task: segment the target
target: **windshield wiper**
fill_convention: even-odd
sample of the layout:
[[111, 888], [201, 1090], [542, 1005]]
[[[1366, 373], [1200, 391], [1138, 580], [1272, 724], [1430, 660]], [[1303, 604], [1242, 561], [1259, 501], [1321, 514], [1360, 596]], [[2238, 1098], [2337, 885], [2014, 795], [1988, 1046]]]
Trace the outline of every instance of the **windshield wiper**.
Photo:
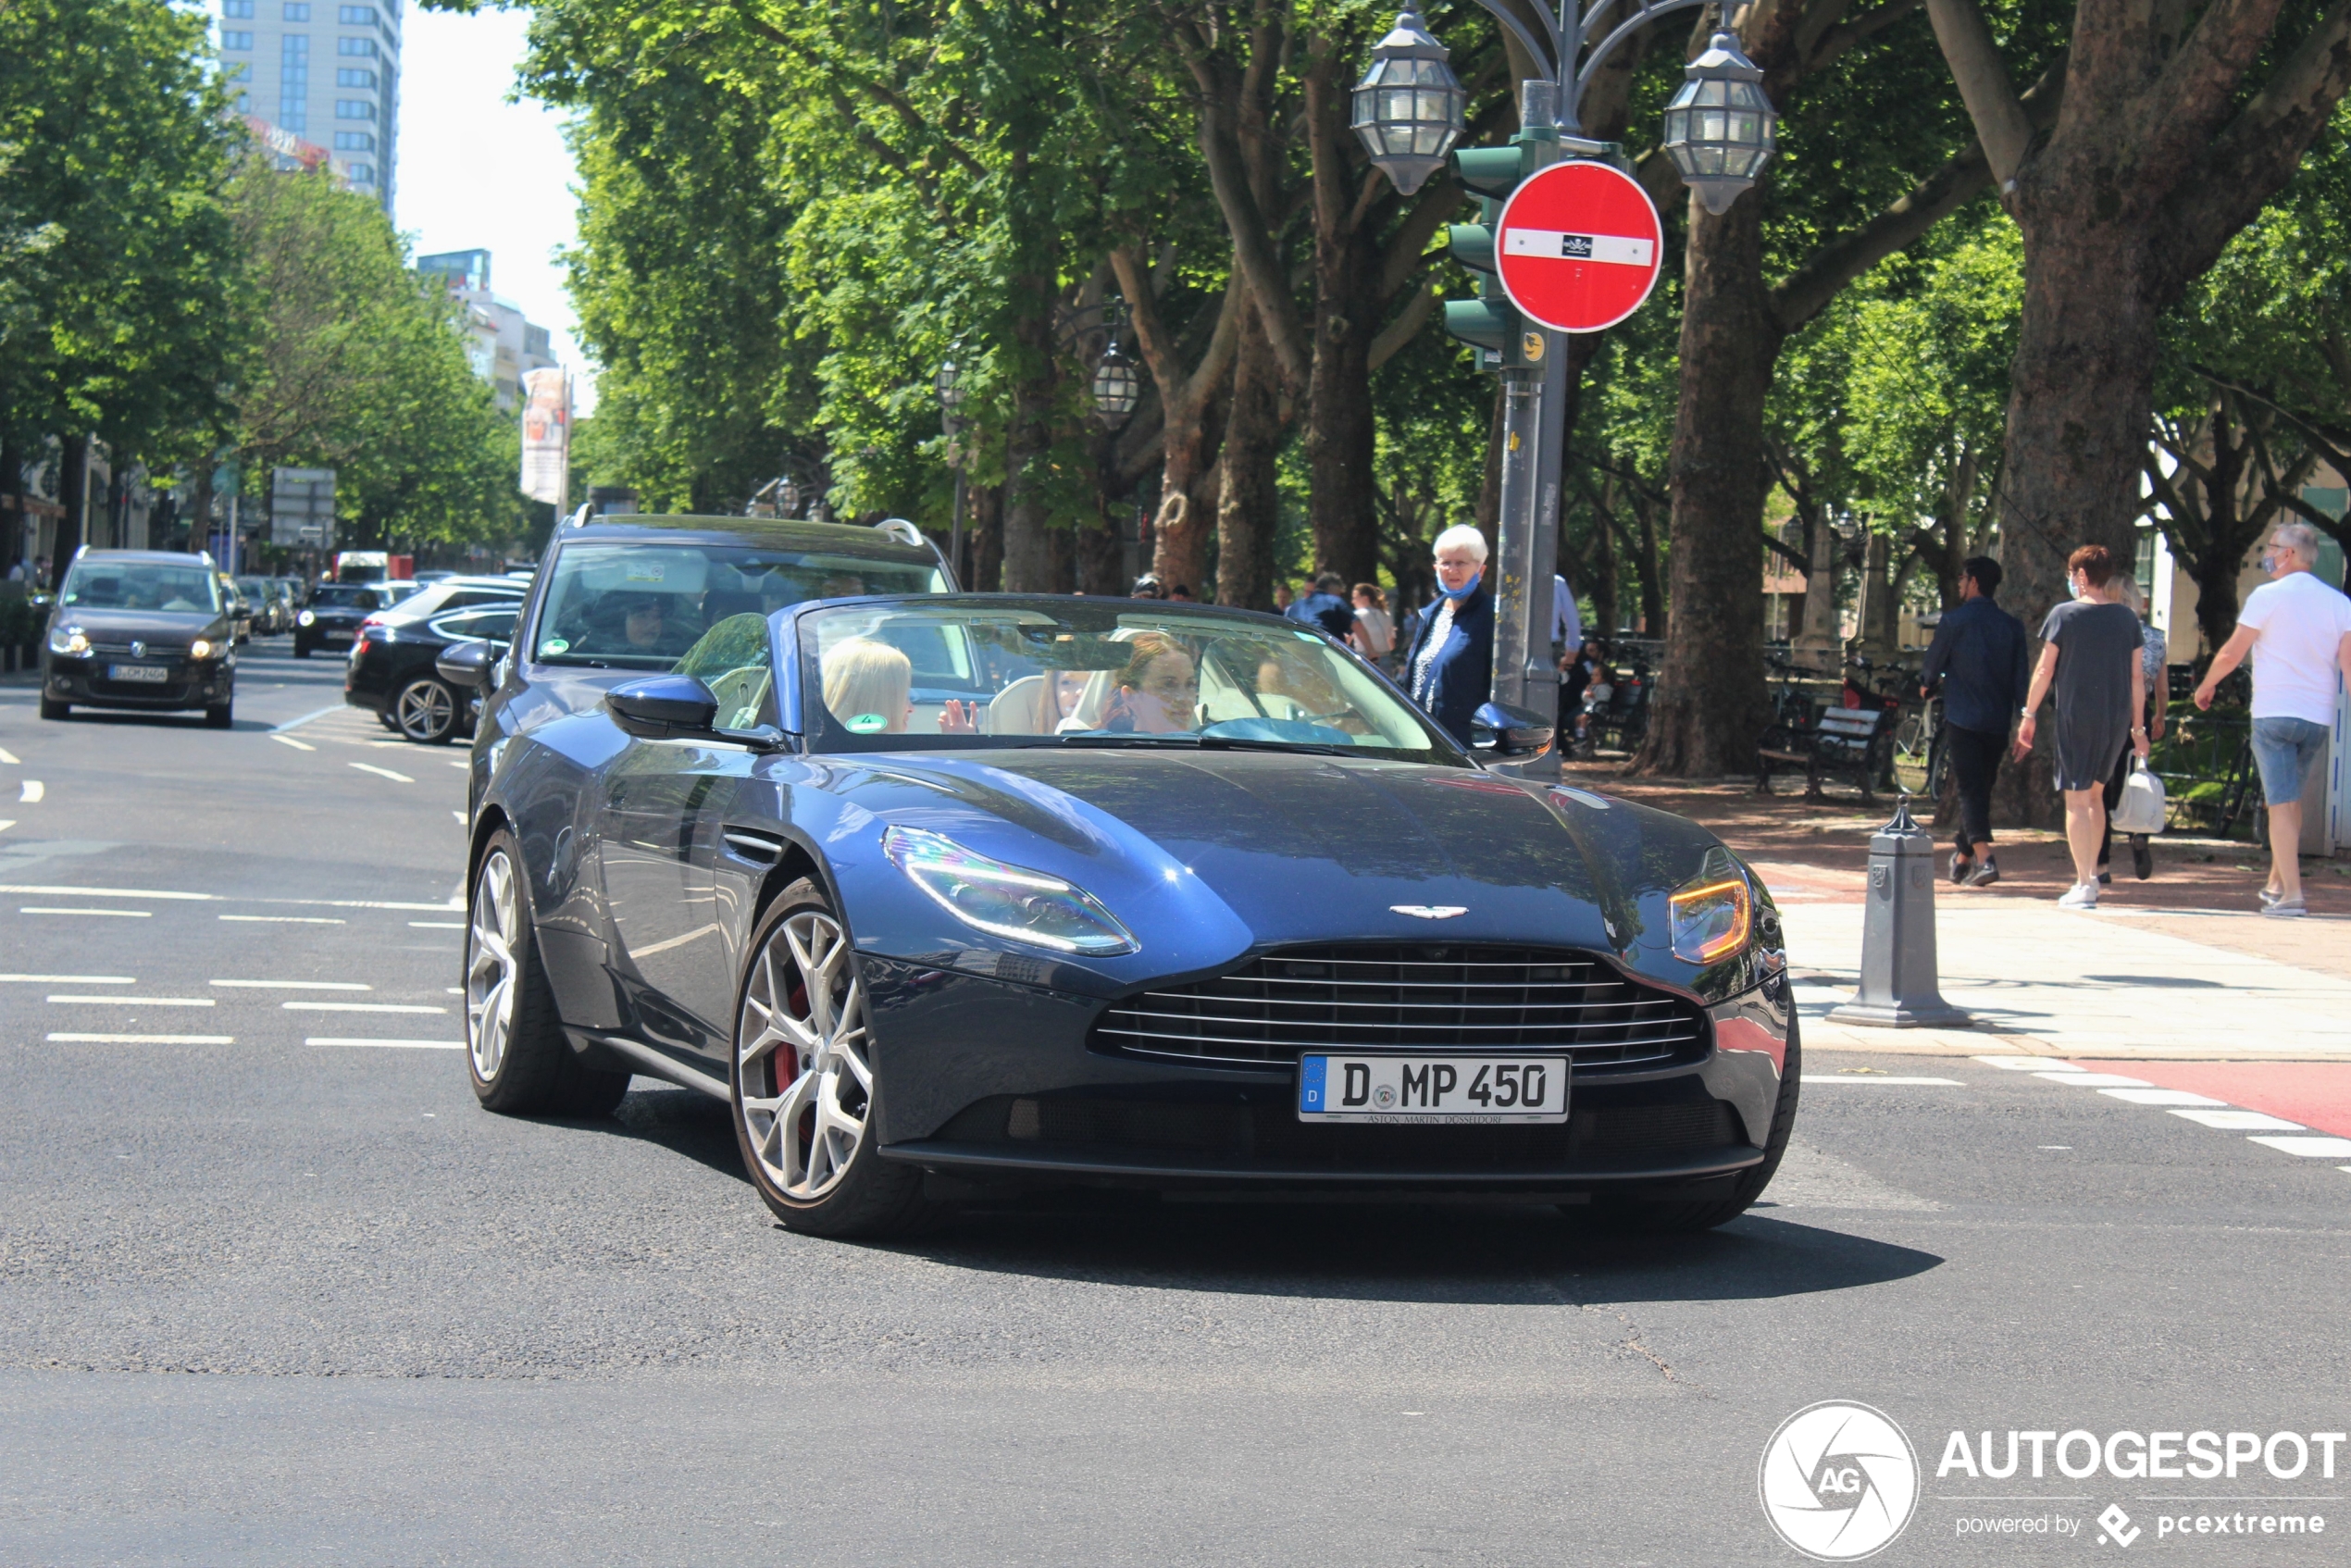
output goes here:
[[1132, 746], [1201, 749], [1204, 738], [1186, 733], [1161, 734], [1139, 732], [1117, 732], [1113, 733], [1072, 733], [1056, 737], [1053, 743], [1064, 746], [1117, 748]]

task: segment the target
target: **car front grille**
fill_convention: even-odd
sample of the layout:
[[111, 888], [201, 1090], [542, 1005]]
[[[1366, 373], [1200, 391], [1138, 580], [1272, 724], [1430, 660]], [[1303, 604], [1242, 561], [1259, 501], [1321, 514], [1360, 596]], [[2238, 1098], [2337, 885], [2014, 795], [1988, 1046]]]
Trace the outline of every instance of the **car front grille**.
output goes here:
[[1626, 978], [1598, 958], [1579, 952], [1483, 945], [1382, 944], [1288, 949], [1267, 952], [1224, 977], [1126, 997], [1106, 1010], [1092, 1031], [1095, 1048], [1127, 1055], [1227, 1065], [1291, 1064], [1307, 1050], [1422, 1049], [1566, 1052], [1579, 1069], [1651, 1065], [1693, 1060], [1704, 1053], [1708, 1027], [1700, 1010], [1681, 998]]
[[144, 653], [134, 653], [131, 642], [91, 642], [89, 655], [123, 659], [140, 658], [152, 662], [185, 659], [189, 651], [185, 645], [168, 645], [152, 642], [147, 643]]

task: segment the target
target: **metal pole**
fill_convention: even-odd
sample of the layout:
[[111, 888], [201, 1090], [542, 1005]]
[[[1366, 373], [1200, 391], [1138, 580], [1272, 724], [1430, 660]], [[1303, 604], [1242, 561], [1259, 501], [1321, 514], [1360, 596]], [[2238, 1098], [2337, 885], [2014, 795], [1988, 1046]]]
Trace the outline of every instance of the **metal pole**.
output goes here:
[[963, 529], [965, 497], [965, 471], [960, 461], [955, 467], [949, 560], [955, 575], [958, 589], [967, 588], [966, 573], [963, 558]]
[[[1547, 568], [1537, 576], [1547, 519], [1557, 516], [1557, 465], [1545, 457], [1561, 403], [1560, 335], [1523, 323], [1524, 339], [1514, 363], [1501, 370], [1505, 401], [1497, 558], [1492, 572], [1496, 601], [1491, 696], [1498, 703], [1546, 713], [1556, 709], [1555, 678], [1548, 659], [1550, 586]], [[1524, 162], [1536, 168], [1556, 160], [1557, 83], [1531, 79], [1522, 83], [1520, 140]], [[1536, 685], [1534, 678], [1551, 673], [1551, 682]], [[1541, 706], [1549, 692], [1552, 709]]]

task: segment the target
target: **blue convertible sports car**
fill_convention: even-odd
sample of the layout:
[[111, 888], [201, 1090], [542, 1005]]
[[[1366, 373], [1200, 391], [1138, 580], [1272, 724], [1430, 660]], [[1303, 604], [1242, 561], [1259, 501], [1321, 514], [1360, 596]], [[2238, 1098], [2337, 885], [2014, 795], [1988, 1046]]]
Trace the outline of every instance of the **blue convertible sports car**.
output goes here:
[[1797, 1045], [1775, 906], [1752, 870], [1696, 825], [1616, 799], [1509, 777], [1486, 765], [1549, 743], [1499, 711], [1485, 754], [1462, 750], [1363, 663], [1317, 631], [1263, 615], [1144, 601], [953, 594], [927, 552], [835, 527], [638, 521], [564, 530], [489, 691], [474, 748], [466, 1001], [473, 1084], [492, 1110], [577, 1114], [607, 1112], [640, 1072], [727, 1101], [752, 1181], [786, 1226], [826, 1235], [886, 1234], [990, 1191], [1087, 1184], [1297, 1193], [1466, 1191], [1562, 1203], [1652, 1229], [1719, 1225], [1756, 1201], [1779, 1161], [1797, 1104]]

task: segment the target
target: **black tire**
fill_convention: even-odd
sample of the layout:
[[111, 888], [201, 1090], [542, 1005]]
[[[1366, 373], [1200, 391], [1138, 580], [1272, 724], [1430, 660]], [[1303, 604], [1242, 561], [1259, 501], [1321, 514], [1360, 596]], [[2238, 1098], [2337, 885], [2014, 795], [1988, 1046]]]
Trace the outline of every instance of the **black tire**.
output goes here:
[[[550, 986], [539, 959], [527, 872], [518, 844], [509, 831], [499, 829], [486, 846], [469, 889], [464, 970], [467, 1066], [477, 1098], [491, 1111], [512, 1114], [548, 1114], [584, 1118], [608, 1115], [627, 1093], [631, 1074], [588, 1067], [564, 1037]], [[499, 962], [483, 939], [486, 931], [497, 936], [505, 952], [504, 992], [495, 996]], [[504, 1038], [494, 1039], [488, 1031], [503, 1023]], [[506, 879], [503, 889], [495, 887], [500, 867]], [[485, 927], [486, 908], [494, 922]]]
[[230, 728], [233, 724], [233, 698], [230, 701], [207, 706], [205, 710], [205, 721], [207, 727], [217, 728]]
[[43, 697], [39, 703], [39, 716], [44, 720], [64, 720], [69, 716], [71, 704], [68, 702]]
[[406, 681], [392, 697], [385, 715], [403, 738], [424, 744], [447, 744], [455, 736], [463, 703], [455, 691], [435, 676], [424, 676]]
[[[879, 1158], [875, 1119], [881, 1087], [870, 1045], [862, 980], [845, 928], [818, 885], [804, 877], [783, 890], [758, 922], [738, 987], [729, 1074], [731, 1115], [747, 1174], [772, 1213], [790, 1230], [831, 1238], [904, 1235], [935, 1224], [944, 1210], [925, 1198], [920, 1169]], [[780, 1047], [761, 1021], [777, 1009], [797, 1014], [823, 1043], [807, 1053], [793, 1048], [792, 1076], [779, 1083], [776, 1064]], [[853, 1118], [858, 1130], [845, 1159], [840, 1156], [841, 1124]], [[815, 960], [814, 973], [795, 955], [802, 952]]]
[[[1785, 1059], [1761, 1163], [1738, 1176], [1728, 1197], [1700, 1201], [1596, 1201], [1590, 1207], [1589, 1216], [1618, 1230], [1657, 1234], [1693, 1233], [1719, 1226], [1745, 1213], [1761, 1196], [1776, 1172], [1791, 1133], [1800, 1094], [1800, 1042], [1797, 1018], [1791, 1005]], [[1578, 1207], [1564, 1211], [1573, 1218], [1586, 1212]]]

